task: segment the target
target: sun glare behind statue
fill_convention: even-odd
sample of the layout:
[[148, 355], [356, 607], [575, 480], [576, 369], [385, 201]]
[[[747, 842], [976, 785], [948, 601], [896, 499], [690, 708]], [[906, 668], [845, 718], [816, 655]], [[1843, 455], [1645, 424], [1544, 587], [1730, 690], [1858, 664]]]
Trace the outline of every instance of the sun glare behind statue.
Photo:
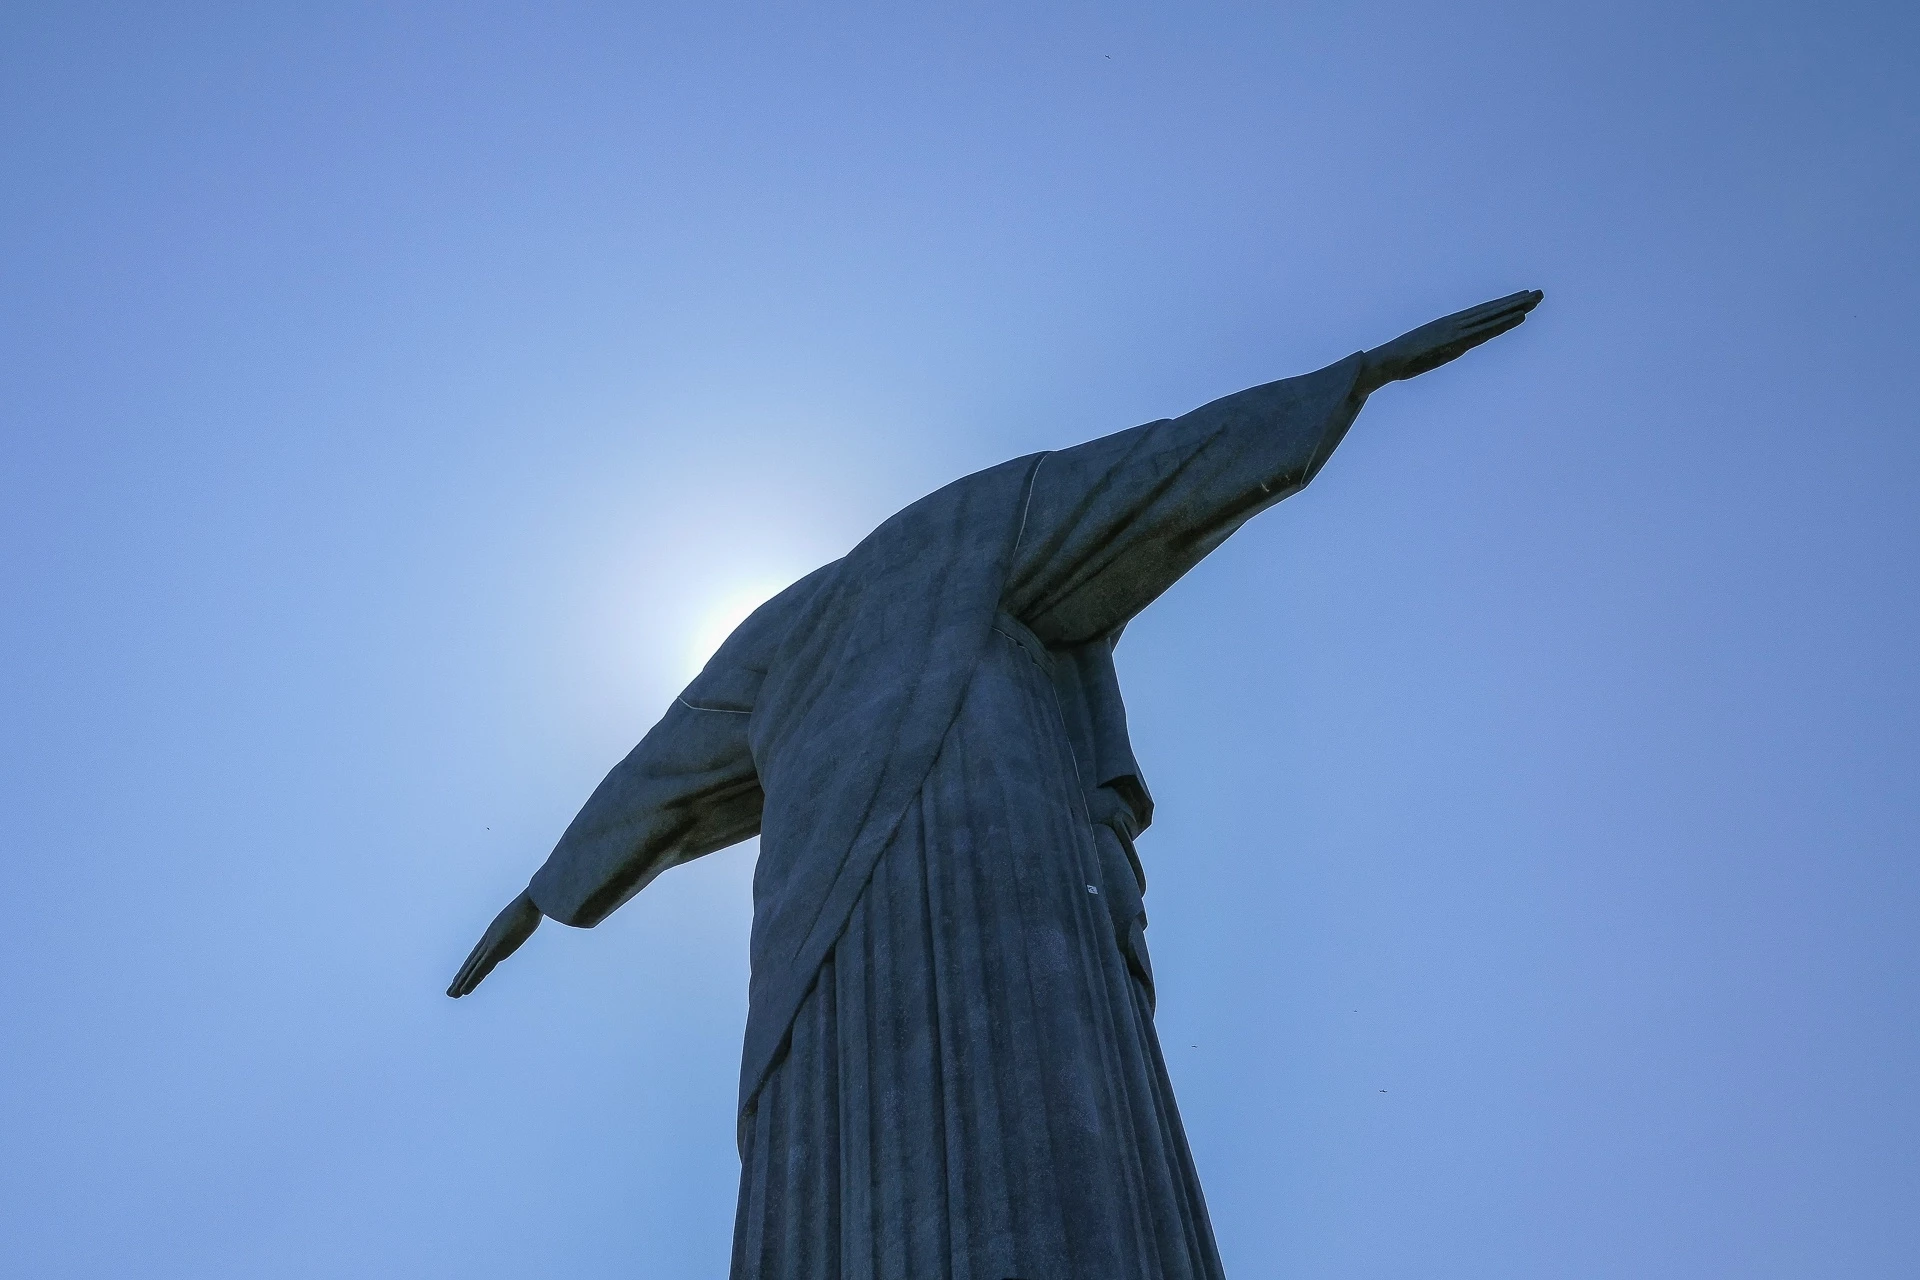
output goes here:
[[770, 579], [762, 579], [747, 585], [735, 588], [716, 598], [700, 613], [690, 635], [685, 652], [685, 675], [688, 681], [698, 675], [712, 656], [737, 627], [763, 603], [781, 591], [789, 583]]

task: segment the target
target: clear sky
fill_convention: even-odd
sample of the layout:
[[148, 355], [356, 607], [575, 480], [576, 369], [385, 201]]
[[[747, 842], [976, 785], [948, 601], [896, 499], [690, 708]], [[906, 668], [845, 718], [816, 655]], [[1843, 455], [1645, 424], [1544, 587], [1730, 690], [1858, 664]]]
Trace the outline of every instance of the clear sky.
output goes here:
[[0, 1157], [0, 1272], [19, 1277], [716, 1277], [725, 1272], [737, 1173], [731, 1118], [744, 1013], [751, 843], [671, 873], [595, 932], [548, 926], [468, 1001], [440, 994], [477, 935], [743, 606], [844, 550], [892, 510], [968, 470], [1119, 429], [1332, 361], [1452, 309], [1536, 285], [1548, 298], [1522, 329], [1437, 374], [1380, 392], [1314, 488], [1252, 524], [1130, 627], [1118, 657], [1159, 819], [1144, 840], [1163, 1039], [1230, 1275], [1256, 1277], [1897, 1277], [1920, 1265], [1920, 604], [1914, 351], [1920, 327], [1920, 11], [1910, 4], [1632, 3], [717, 7], [711, 4], [11, 5], [0, 28]]

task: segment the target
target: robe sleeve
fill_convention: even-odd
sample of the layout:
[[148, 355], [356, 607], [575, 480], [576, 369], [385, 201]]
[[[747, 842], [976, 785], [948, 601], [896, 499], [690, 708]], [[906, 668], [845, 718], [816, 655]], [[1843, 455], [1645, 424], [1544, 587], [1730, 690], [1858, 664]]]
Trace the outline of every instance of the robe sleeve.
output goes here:
[[544, 915], [581, 928], [595, 925], [666, 869], [758, 834], [763, 798], [747, 741], [748, 711], [712, 709], [677, 699], [663, 718], [594, 791], [529, 886], [534, 903]]
[[576, 816], [528, 887], [534, 902], [545, 916], [579, 927], [594, 926], [667, 869], [760, 833], [765, 797], [749, 734], [771, 655], [812, 594], [835, 568], [828, 564], [781, 592], [740, 624], [637, 747], [607, 775]]
[[1344, 435], [1360, 405], [1354, 391], [1361, 358], [1356, 355], [1313, 374], [1260, 386], [1210, 403], [1176, 419], [1157, 421], [1043, 457], [1035, 473], [1002, 606], [1053, 648], [1081, 644], [1116, 631], [1256, 513], [1296, 492], [1312, 479]]

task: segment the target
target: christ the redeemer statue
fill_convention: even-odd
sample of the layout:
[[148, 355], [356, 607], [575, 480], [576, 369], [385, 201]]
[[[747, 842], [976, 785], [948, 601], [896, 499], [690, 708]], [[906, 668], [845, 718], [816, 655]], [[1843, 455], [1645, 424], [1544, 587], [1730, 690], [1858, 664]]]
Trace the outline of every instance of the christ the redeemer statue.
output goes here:
[[492, 923], [447, 992], [465, 996], [547, 916], [580, 928], [596, 925], [666, 869], [758, 834], [750, 983], [736, 1135], [743, 1164], [731, 1272], [735, 1280], [1188, 1280], [1221, 1276], [1221, 1265], [1154, 1029], [1137, 838], [1154, 807], [1130, 745], [1112, 655], [1122, 627], [1252, 516], [1302, 488], [1326, 461], [1373, 390], [1434, 368], [1519, 324], [1543, 296], [1530, 290], [1459, 312], [1307, 376], [1268, 384], [1070, 449], [1020, 458], [952, 483], [893, 516], [844, 557], [797, 581], [741, 624], [642, 741], [599, 785], [526, 889]]

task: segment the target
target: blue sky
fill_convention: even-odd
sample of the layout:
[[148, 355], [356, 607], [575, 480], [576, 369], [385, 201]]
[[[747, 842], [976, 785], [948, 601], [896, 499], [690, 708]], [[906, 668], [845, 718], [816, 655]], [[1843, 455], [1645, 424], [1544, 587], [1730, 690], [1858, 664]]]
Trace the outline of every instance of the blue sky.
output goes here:
[[8, 880], [0, 942], [0, 1271], [30, 1277], [720, 1276], [738, 1175], [730, 1119], [745, 998], [750, 844], [669, 874], [597, 931], [548, 927], [468, 1001], [439, 994], [476, 936], [742, 605], [842, 552], [892, 510], [967, 470], [1112, 431], [1339, 358], [1447, 311], [1528, 286], [1548, 296], [1527, 326], [1450, 368], [1378, 395], [1313, 489], [1254, 523], [1131, 626], [1118, 658], [1159, 820], [1145, 840], [1162, 1034], [1229, 1272], [1236, 1277], [1894, 1277], [1920, 1256], [1920, 865], [1915, 343], [1920, 334], [1920, 21], [1910, 5], [1398, 5], [795, 7], [629, 5], [15, 6], [0, 32], [0, 843]]

